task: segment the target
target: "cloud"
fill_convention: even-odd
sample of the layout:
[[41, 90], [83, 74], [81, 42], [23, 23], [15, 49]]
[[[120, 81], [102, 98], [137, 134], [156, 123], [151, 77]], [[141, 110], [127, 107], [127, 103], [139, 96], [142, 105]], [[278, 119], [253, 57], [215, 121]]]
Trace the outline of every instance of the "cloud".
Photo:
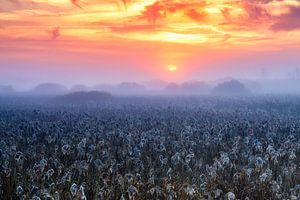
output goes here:
[[185, 12], [186, 16], [187, 16], [193, 20], [199, 22], [204, 22], [207, 15], [204, 11], [199, 11], [196, 9], [190, 9]]
[[[45, 27], [61, 27], [59, 28], [52, 28], [47, 31], [48, 37], [54, 40], [60, 37], [61, 30], [65, 30], [63, 39], [71, 39], [76, 38], [86, 40], [114, 38], [127, 38], [131, 39], [149, 41], [156, 39], [168, 42], [177, 40], [192, 44], [193, 41], [199, 41], [199, 37], [208, 38], [205, 42], [210, 43], [221, 40], [225, 41], [232, 44], [239, 38], [254, 38], [259, 41], [258, 37], [262, 36], [267, 36], [273, 32], [265, 31], [269, 28], [274, 31], [287, 31], [294, 30], [300, 27], [299, 23], [299, 8], [295, 7], [296, 3], [291, 4], [291, 0], [69, 0], [65, 1], [15, 0], [3, 0], [0, 9], [0, 24], [6, 28], [1, 30], [1, 37], [6, 37], [10, 38], [14, 35], [27, 38], [40, 39], [45, 36]], [[289, 6], [292, 6], [289, 13], [287, 13]], [[78, 8], [84, 9], [80, 13]], [[9, 17], [6, 15], [9, 11]], [[280, 13], [286, 13], [280, 16]]]
[[143, 24], [139, 25], [130, 25], [116, 26], [112, 26], [108, 28], [113, 32], [120, 33], [137, 32], [152, 32], [156, 30], [157, 28], [161, 27], [161, 25], [153, 24]]
[[71, 0], [71, 3], [75, 6], [81, 9], [82, 9], [82, 6], [80, 4], [80, 0]]
[[290, 11], [289, 12], [278, 17], [277, 18], [276, 22], [270, 27], [271, 30], [276, 31], [289, 31], [293, 30], [300, 29], [300, 7], [290, 7]]
[[223, 16], [225, 19], [230, 21], [231, 20], [231, 16], [230, 9], [226, 7], [222, 9], [221, 8], [221, 12]]
[[243, 7], [245, 11], [246, 11], [248, 15], [250, 20], [259, 20], [269, 18], [270, 16], [266, 9], [264, 8], [259, 4], [255, 3], [251, 3], [245, 2], [244, 4], [243, 2]]
[[31, 0], [3, 0], [3, 3], [1, 0], [0, 13], [3, 12], [4, 12], [25, 11], [30, 10], [33, 12], [36, 10], [40, 10], [52, 12], [54, 13], [66, 11], [65, 9], [58, 5], [49, 4], [47, 1], [43, 2], [39, 2]]
[[126, 8], [127, 8], [128, 4], [132, 1], [130, 0], [122, 0], [123, 3]]
[[[100, 5], [104, 3], [116, 3], [121, 2], [125, 7], [126, 8], [128, 7], [129, 3], [131, 3], [134, 1], [132, 0], [105, 0], [107, 1], [103, 0], [99, 0], [97, 1], [95, 0], [95, 2], [91, 1], [88, 3], [92, 2], [91, 4], [97, 5], [101, 4]], [[81, 9], [86, 5], [87, 5], [89, 4], [81, 0], [70, 0], [71, 3], [75, 6]]]
[[151, 5], [145, 7], [145, 9], [142, 13], [140, 17], [142, 19], [147, 19], [150, 23], [154, 23], [160, 18], [164, 18], [166, 15], [166, 11], [163, 4], [159, 2], [156, 2]]
[[226, 5], [226, 7], [221, 8], [220, 11], [223, 17], [224, 21], [220, 21], [219, 25], [227, 25], [237, 27], [237, 29], [252, 30], [257, 28], [254, 27], [260, 27], [265, 26], [271, 22], [272, 22], [273, 18], [273, 17], [269, 12], [267, 4], [274, 1], [282, 1], [280, 0], [240, 0], [238, 1], [233, 1], [223, 5]]
[[51, 32], [51, 39], [54, 40], [58, 38], [61, 34], [60, 33], [60, 28], [58, 27], [56, 27], [52, 29]]
[[181, 1], [159, 0], [161, 1], [157, 1], [152, 4], [145, 7], [140, 16], [141, 19], [147, 19], [149, 22], [154, 23], [159, 19], [167, 18], [169, 14], [173, 14], [179, 12], [191, 19], [195, 21], [203, 21], [206, 15], [203, 9], [206, 3], [205, 2], [205, 1], [198, 0], [200, 1]]

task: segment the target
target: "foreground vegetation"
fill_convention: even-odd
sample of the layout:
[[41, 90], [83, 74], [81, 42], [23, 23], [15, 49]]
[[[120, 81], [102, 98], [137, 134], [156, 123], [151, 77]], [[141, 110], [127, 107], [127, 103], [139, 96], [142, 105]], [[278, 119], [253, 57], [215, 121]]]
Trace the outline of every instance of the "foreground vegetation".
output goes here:
[[150, 97], [146, 98], [119, 98], [109, 102], [85, 105], [56, 105], [39, 101], [1, 100], [0, 113], [0, 158], [1, 170], [0, 193], [1, 199], [56, 199], [127, 199], [134, 200], [151, 199], [263, 199], [300, 199], [300, 102], [298, 97], [270, 97], [232, 98], [197, 97], [167, 98]]

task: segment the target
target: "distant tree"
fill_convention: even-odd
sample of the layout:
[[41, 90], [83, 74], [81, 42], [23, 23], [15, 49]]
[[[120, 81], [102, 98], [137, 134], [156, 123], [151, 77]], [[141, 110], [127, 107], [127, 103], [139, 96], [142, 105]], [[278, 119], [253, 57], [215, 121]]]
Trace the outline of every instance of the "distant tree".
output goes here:
[[31, 92], [35, 94], [42, 95], [53, 95], [64, 94], [68, 92], [68, 89], [64, 86], [59, 84], [53, 83], [44, 83], [37, 85]]
[[14, 90], [12, 86], [8, 85], [0, 85], [0, 93], [7, 93], [5, 94], [10, 93], [14, 92]]
[[61, 95], [57, 96], [53, 99], [55, 103], [65, 103], [69, 104], [70, 103], [74, 104], [91, 103], [98, 103], [111, 99], [113, 96], [109, 93], [102, 91], [91, 91], [89, 92], [81, 91], [79, 92], [75, 92], [64, 95]]
[[300, 68], [296, 67], [295, 72], [295, 79], [298, 80], [299, 80], [300, 76], [299, 78], [299, 69]]
[[267, 79], [268, 77], [268, 73], [267, 69], [263, 67], [262, 69], [261, 67], [261, 79]]
[[212, 94], [217, 95], [226, 95], [224, 96], [235, 95], [239, 96], [242, 95], [247, 95], [251, 94], [251, 91], [247, 88], [240, 82], [236, 80], [232, 80], [230, 81], [224, 82], [218, 85], [212, 90]]

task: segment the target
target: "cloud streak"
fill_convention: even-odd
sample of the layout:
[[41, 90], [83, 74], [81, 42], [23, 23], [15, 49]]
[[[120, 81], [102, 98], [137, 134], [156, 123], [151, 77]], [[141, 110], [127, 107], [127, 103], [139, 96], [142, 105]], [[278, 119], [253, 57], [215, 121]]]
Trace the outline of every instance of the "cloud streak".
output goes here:
[[34, 40], [42, 40], [48, 37], [45, 33], [45, 27], [61, 27], [51, 30], [51, 38], [56, 39], [60, 36], [60, 30], [64, 29], [64, 37], [60, 38], [66, 40], [111, 40], [123, 38], [127, 40], [150, 41], [156, 41], [170, 43], [174, 42], [178, 43], [195, 44], [206, 43], [213, 46], [224, 45], [224, 40], [227, 44], [236, 45], [240, 45], [240, 41], [257, 41], [257, 43], [262, 43], [266, 41], [261, 38], [274, 38], [274, 42], [279, 43], [283, 33], [279, 36], [272, 36], [273, 32], [284, 32], [288, 33], [298, 31], [299, 27], [299, 12], [300, 2], [296, 0], [92, 0], [88, 1], [80, 0], [50, 0], [43, 2], [39, 0], [26, 0], [22, 1], [14, 0], [4, 0], [0, 13], [0, 26], [5, 27], [5, 31], [0, 34], [0, 38], [28, 38]]
[[194, 0], [189, 1], [185, 1], [179, 2], [181, 1], [159, 0], [161, 1], [156, 1], [152, 4], [145, 7], [145, 8], [141, 13], [140, 18], [142, 19], [146, 19], [150, 22], [154, 24], [157, 20], [167, 18], [168, 16], [173, 15], [178, 13], [191, 19], [197, 21], [203, 21], [205, 17], [205, 11], [203, 10], [205, 3], [205, 1], [192, 1]]
[[58, 38], [61, 34], [60, 33], [60, 28], [58, 27], [57, 27], [53, 28], [53, 30], [51, 32], [51, 36], [52, 40], [54, 40]]
[[71, 3], [75, 6], [82, 9], [82, 7], [80, 5], [80, 0], [71, 0]]
[[130, 25], [112, 26], [108, 28], [113, 32], [118, 33], [140, 32], [149, 32], [149, 33], [153, 32], [159, 28], [163, 26], [162, 25], [154, 24], [144, 24], [140, 25]]

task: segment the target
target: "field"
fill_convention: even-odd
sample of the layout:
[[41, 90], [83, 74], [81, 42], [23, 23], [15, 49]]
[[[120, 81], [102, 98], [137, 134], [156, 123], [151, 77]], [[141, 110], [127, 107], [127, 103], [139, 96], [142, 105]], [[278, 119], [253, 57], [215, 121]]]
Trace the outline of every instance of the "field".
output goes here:
[[153, 199], [181, 200], [192, 199], [286, 199], [295, 200], [300, 198], [300, 96], [259, 96], [242, 98], [192, 97], [119, 97], [97, 104], [55, 104], [45, 98], [0, 98], [0, 160], [1, 168], [0, 195], [2, 200], [17, 199], [49, 200], [70, 199], [136, 200]]

